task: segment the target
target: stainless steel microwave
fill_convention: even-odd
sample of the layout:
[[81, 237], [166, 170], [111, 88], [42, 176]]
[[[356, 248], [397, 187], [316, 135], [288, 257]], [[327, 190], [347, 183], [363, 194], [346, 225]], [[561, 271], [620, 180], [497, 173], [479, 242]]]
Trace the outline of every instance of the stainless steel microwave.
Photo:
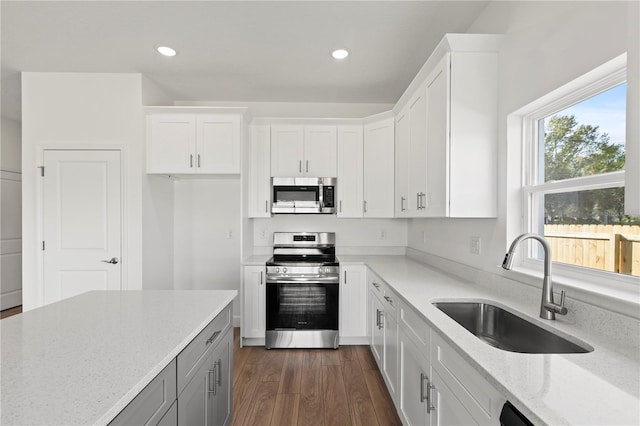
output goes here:
[[272, 196], [273, 202], [271, 212], [274, 214], [335, 214], [335, 210], [337, 191], [337, 178], [297, 177], [286, 178], [280, 177], [273, 177], [271, 182]]

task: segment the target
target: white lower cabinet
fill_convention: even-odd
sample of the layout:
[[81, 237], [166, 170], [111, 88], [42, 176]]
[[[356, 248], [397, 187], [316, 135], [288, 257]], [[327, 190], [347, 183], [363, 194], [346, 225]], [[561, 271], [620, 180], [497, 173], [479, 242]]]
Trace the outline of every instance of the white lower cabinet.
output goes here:
[[266, 321], [266, 276], [265, 265], [260, 266], [244, 266], [243, 289], [242, 293], [243, 301], [243, 311], [242, 338], [254, 338], [265, 339]]
[[437, 333], [433, 331], [424, 319], [405, 302], [399, 299], [386, 283], [369, 270], [370, 342], [372, 353], [379, 367], [403, 425], [499, 425], [499, 413], [506, 399]]
[[340, 308], [339, 313], [339, 330], [341, 343], [351, 343], [347, 339], [366, 339], [367, 333], [367, 291], [366, 266], [362, 265], [349, 265], [341, 264], [341, 271], [339, 297]]
[[396, 392], [398, 385], [398, 324], [396, 314], [395, 303], [397, 303], [397, 297], [379, 277], [374, 273], [368, 270], [368, 276], [370, 300], [370, 310], [369, 314], [371, 321], [371, 346], [374, 357], [379, 367], [392, 399], [396, 400]]
[[400, 390], [400, 394], [398, 410], [400, 417], [404, 424], [409, 425], [427, 425], [432, 424], [432, 416], [436, 413], [429, 405], [429, 399], [431, 394], [427, 395], [430, 390], [428, 387], [431, 376], [430, 369], [430, 364], [423, 347], [421, 349], [409, 338], [404, 330], [400, 330], [399, 340]]

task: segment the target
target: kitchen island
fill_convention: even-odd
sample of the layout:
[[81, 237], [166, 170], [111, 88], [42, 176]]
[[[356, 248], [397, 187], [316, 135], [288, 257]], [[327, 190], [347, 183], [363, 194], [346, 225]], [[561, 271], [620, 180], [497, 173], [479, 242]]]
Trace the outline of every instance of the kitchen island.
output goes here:
[[5, 425], [22, 424], [108, 424], [161, 372], [223, 311], [230, 312], [230, 304], [237, 295], [236, 291], [194, 291], [93, 291], [8, 318], [0, 322], [1, 344], [1, 408], [0, 423]]

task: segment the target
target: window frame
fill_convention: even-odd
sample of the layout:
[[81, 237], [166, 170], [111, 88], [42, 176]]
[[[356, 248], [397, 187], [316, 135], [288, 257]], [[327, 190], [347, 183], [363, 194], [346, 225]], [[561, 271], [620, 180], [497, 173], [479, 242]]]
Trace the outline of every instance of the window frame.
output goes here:
[[[541, 234], [539, 227], [540, 213], [535, 211], [534, 197], [540, 194], [619, 187], [625, 185], [625, 170], [556, 181], [537, 183], [540, 173], [539, 121], [562, 110], [628, 81], [626, 53], [613, 59], [557, 89], [550, 92], [510, 115], [518, 120], [521, 156], [519, 172], [520, 181], [519, 192], [519, 203], [520, 211], [509, 215], [508, 221], [517, 225], [507, 229], [508, 244], [518, 234], [509, 232], [527, 233], [531, 232]], [[553, 262], [553, 278], [561, 287], [576, 291], [582, 295], [576, 298], [589, 302], [598, 301], [598, 305], [608, 305], [611, 309], [620, 304], [631, 304], [637, 307], [640, 281], [638, 277], [563, 263]], [[521, 245], [514, 271], [523, 281], [538, 286], [542, 285], [537, 282], [541, 274], [543, 261], [532, 257], [534, 250], [541, 250], [541, 246], [533, 242]], [[611, 301], [602, 303], [598, 298], [603, 295], [611, 297]]]

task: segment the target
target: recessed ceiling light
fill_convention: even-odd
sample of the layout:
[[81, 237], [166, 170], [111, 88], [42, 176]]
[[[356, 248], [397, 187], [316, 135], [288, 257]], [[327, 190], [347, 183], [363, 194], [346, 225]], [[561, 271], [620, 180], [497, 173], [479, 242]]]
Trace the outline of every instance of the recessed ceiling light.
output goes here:
[[156, 47], [156, 49], [159, 53], [165, 56], [171, 57], [176, 55], [178, 53], [173, 48], [166, 46], [160, 46]]
[[332, 52], [332, 57], [336, 59], [342, 59], [346, 58], [349, 54], [349, 53], [347, 50], [343, 49], [337, 49]]

